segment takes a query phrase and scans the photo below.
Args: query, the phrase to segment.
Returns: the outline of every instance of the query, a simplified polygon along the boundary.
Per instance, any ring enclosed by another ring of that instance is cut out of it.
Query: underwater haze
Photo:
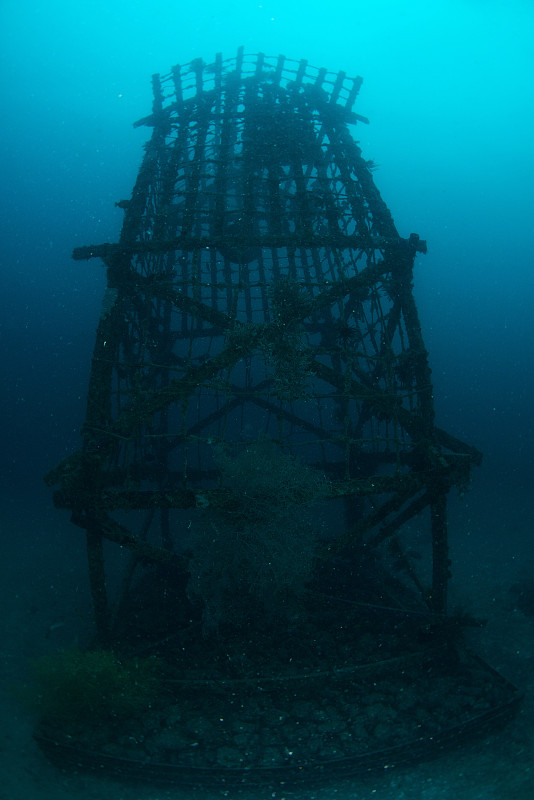
[[[522,714],[496,738],[429,763],[314,790],[272,793],[278,798],[354,800],[358,798],[432,800],[520,800],[534,797],[534,102],[534,3],[529,0],[368,0],[283,0],[232,0],[189,3],[167,0],[26,0],[0,0],[0,56],[2,191],[0,195],[0,338],[2,349],[0,526],[2,611],[0,796],[10,800],[69,800],[223,796],[110,783],[92,776],[63,774],[47,763],[32,740],[32,722],[13,698],[11,686],[31,658],[86,637],[91,621],[83,536],[53,504],[42,475],[79,447],[93,344],[105,286],[105,270],[98,260],[73,262],[73,247],[117,241],[125,213],[114,203],[130,197],[150,130],[132,124],[152,111],[151,76],[198,57],[210,62],[218,52],[231,59],[242,44],[248,53],[280,54],[364,79],[354,110],[371,121],[353,129],[365,157],[379,165],[373,177],[402,237],[414,232],[428,243],[428,254],[416,257],[414,290],[431,365],[438,426],[481,450],[484,458],[467,493],[451,495],[452,602],[489,622],[475,642],[479,652],[526,693]]]

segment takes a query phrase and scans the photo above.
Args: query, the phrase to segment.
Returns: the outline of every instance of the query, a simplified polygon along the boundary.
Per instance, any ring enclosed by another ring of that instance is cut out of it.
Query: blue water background
[[[0,7],[0,210],[1,476],[0,489],[1,555],[13,583],[5,584],[5,596],[34,583],[39,624],[50,625],[74,593],[87,597],[81,536],[53,506],[41,475],[78,447],[95,330],[106,278],[99,261],[72,262],[73,247],[117,240],[124,214],[113,203],[130,195],[149,130],[131,124],[151,111],[151,75],[200,56],[209,62],[219,50],[229,59],[242,44],[248,53],[280,54],[365,78],[355,109],[371,121],[354,129],[365,156],[380,165],[374,177],[402,236],[415,232],[428,241],[428,255],[417,257],[414,288],[433,372],[438,425],[484,451],[484,461],[467,496],[451,498],[451,536],[456,595],[486,606],[492,585],[504,589],[533,568],[534,523],[534,4],[528,0],[345,1],[241,0],[184,4],[167,0],[77,0],[2,0]]]

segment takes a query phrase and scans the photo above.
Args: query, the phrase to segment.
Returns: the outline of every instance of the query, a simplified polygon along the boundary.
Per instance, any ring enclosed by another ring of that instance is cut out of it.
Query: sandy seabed
[[[469,742],[430,761],[419,764],[305,788],[272,787],[233,789],[206,789],[176,786],[165,788],[127,783],[90,774],[61,771],[47,760],[33,739],[34,719],[17,698],[17,688],[28,671],[28,665],[35,656],[72,644],[91,627],[84,572],[83,548],[74,542],[72,552],[62,554],[67,564],[51,566],[41,550],[47,546],[46,531],[38,535],[32,545],[22,553],[19,549],[24,527],[33,523],[19,518],[2,522],[2,549],[0,583],[2,647],[0,661],[0,800],[139,800],[237,798],[290,800],[403,800],[532,800],[534,796],[534,618],[513,607],[509,591],[513,575],[503,576],[489,567],[477,574],[466,596],[464,580],[460,600],[464,603],[475,602],[477,615],[488,618],[486,627],[472,635],[472,648],[522,690],[525,696],[521,712],[503,731]],[[54,529],[48,544],[61,537],[61,531]]]

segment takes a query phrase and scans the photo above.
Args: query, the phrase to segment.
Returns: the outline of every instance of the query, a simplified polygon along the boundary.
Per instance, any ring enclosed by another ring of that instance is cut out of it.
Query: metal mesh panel
[[[88,530],[93,591],[102,633],[108,624],[101,547],[102,537],[130,548],[135,560],[175,561],[178,537],[172,533],[169,512],[220,503],[214,451],[221,443],[241,452],[262,437],[318,472],[323,499],[345,498],[359,516],[337,530],[338,549],[363,538],[374,546],[394,538],[401,525],[429,505],[432,519],[432,601],[413,571],[414,583],[434,608],[444,610],[448,572],[445,497],[451,485],[465,482],[478,452],[435,427],[430,370],[412,292],[414,256],[427,248],[415,233],[402,239],[374,183],[372,163],[364,159],[349,126],[368,121],[351,110],[362,81],[280,57],[246,56],[241,49],[235,59],[205,65],[200,59],[153,80],[154,112],[139,122],[153,128],[130,201],[120,201],[126,215],[119,243],[77,248],[75,259],[101,257],[108,269],[108,284],[94,350],[82,449],[50,474],[49,483],[60,483],[56,504],[72,509],[75,522]],[[140,524],[135,513],[127,520],[123,512],[148,512]]]
[[[153,78],[153,113],[139,122],[153,128],[130,200],[118,203],[126,211],[119,242],[77,248],[74,259],[102,258],[107,268],[107,285],[95,342],[81,448],[48,474],[57,506],[71,509],[73,522],[85,530],[98,644],[126,657],[125,665],[155,654],[163,680],[131,736],[131,719],[116,720],[105,697],[109,728],[89,713],[69,726],[54,712],[40,722],[37,740],[59,763],[107,770],[124,776],[214,785],[299,781],[391,766],[506,719],[520,704],[518,692],[486,665],[455,647],[457,623],[445,615],[449,572],[446,499],[450,487],[464,485],[481,454],[436,426],[430,370],[412,291],[414,260],[427,246],[416,234],[401,237],[373,181],[373,164],[363,158],[350,126],[368,121],[351,110],[362,81],[280,57],[248,56],[240,49],[236,58],[207,65],[200,59]],[[416,564],[406,543],[414,527],[422,559]]]

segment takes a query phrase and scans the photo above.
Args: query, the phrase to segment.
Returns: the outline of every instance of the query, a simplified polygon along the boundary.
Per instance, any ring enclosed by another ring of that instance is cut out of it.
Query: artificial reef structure
[[[235,58],[192,62],[153,77],[153,112],[135,124],[152,130],[130,199],[118,202],[125,216],[119,241],[76,248],[75,260],[99,259],[107,269],[107,285],[95,342],[81,447],[47,475],[57,507],[67,509],[86,537],[97,646],[131,659],[153,657],[161,664],[161,694],[146,710],[94,730],[85,719],[65,733],[45,719],[37,735],[42,745],[58,760],[117,772],[194,783],[297,781],[398,762],[507,717],[518,704],[516,689],[456,644],[446,606],[450,566],[447,536],[447,496],[452,487],[465,488],[480,452],[436,425],[431,374],[412,288],[414,263],[427,247],[415,232],[402,237],[373,180],[374,164],[365,158],[352,131],[368,121],[353,109],[362,80],[280,56],[246,55],[241,48]]]

